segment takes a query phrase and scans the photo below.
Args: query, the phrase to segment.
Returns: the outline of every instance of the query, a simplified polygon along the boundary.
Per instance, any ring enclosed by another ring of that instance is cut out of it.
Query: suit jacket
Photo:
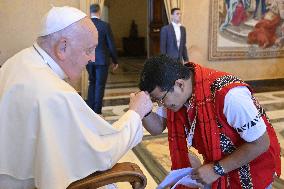
[[[160,37],[160,50],[161,54],[166,54],[175,59],[179,59],[181,61],[183,60],[187,62],[188,61],[188,57],[186,45],[186,31],[185,27],[181,26],[180,28],[181,32],[180,46],[178,49],[177,42],[177,41],[174,29],[172,24],[168,24],[170,25],[163,26],[161,30]]]
[[[97,18],[92,18],[92,20],[98,31],[98,45],[95,50],[96,56],[95,62],[92,62],[96,65],[109,65],[110,61],[109,62],[109,57],[111,57],[113,63],[117,64],[117,54],[115,46],[111,29],[109,24]]]

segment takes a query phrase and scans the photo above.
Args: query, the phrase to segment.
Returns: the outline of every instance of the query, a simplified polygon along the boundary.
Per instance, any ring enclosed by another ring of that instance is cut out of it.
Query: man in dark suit
[[[172,21],[173,22],[168,25],[162,27],[160,35],[160,50],[161,54],[166,54],[172,58],[177,59],[182,62],[188,62],[188,57],[186,45],[186,31],[185,27],[181,26],[180,21],[181,23],[181,12],[179,8],[174,8],[172,9],[171,10],[171,17]]]
[[[95,53],[96,55],[95,62],[91,62],[86,66],[89,76],[89,82],[88,95],[87,104],[98,114],[102,114],[102,104],[104,93],[108,72],[109,65],[112,64],[113,71],[118,68],[117,55],[116,50],[113,38],[111,29],[109,24],[105,22],[100,19],[101,12],[99,4],[92,4],[90,7],[91,18],[98,31],[98,45],[96,48]],[[112,61],[113,62],[109,61],[111,56]]]

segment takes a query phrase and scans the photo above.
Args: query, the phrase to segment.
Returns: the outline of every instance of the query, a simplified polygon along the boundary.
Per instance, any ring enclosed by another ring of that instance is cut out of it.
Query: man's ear
[[[182,79],[177,79],[175,82],[175,86],[179,87],[181,90],[184,90],[185,84],[184,80]]]
[[[65,60],[66,58],[67,41],[67,39],[66,38],[62,38],[58,40],[55,44],[54,49],[54,53],[56,57],[60,60]]]

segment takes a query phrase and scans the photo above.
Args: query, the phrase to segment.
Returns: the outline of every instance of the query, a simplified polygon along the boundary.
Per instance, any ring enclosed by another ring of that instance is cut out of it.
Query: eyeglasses
[[[163,98],[157,99],[152,98],[152,101],[157,102],[159,104],[165,105],[164,104],[164,100],[172,87],[170,87],[162,97]]]

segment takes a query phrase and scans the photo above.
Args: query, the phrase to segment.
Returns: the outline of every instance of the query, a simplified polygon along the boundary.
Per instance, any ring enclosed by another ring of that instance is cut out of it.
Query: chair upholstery
[[[109,184],[120,182],[129,182],[132,186],[133,189],[142,189],[146,188],[147,180],[145,176],[139,167],[139,166],[133,163],[127,162],[123,162],[125,163],[118,163],[112,168],[108,170],[100,172],[97,172],[92,174],[87,177],[72,183],[67,189],[95,189],[106,185]]]

